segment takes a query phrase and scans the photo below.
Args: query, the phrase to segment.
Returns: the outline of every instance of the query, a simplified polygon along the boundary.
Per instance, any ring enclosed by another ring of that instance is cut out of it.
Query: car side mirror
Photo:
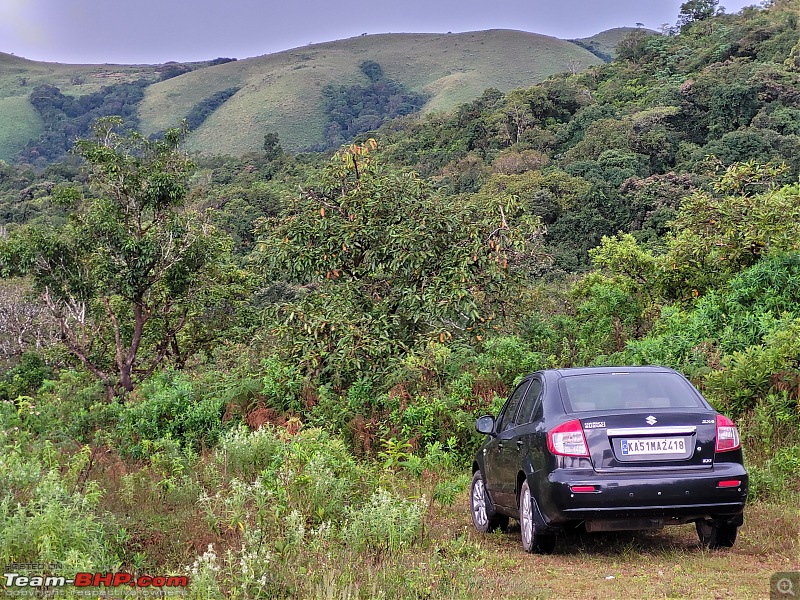
[[[491,415],[485,415],[478,418],[476,422],[476,429],[479,433],[489,435],[494,435],[495,423],[495,418]]]

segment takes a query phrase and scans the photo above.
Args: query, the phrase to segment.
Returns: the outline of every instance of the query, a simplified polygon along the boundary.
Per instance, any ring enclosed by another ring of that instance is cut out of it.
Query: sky
[[[683,0],[395,0],[388,2],[381,0],[178,0],[0,0],[0,51],[35,60],[66,63],[148,64],[206,60],[219,57],[246,58],[317,43],[368,34],[410,32],[417,33],[458,32],[501,28],[527,31],[567,39],[587,37],[606,29],[641,24],[651,29],[675,23]],[[737,13],[742,7],[757,4],[759,0],[720,0],[727,13]]]

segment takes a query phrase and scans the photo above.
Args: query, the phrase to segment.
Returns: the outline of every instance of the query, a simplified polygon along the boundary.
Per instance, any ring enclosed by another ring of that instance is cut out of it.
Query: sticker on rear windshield
[[[603,428],[607,427],[606,426],[606,422],[604,421],[597,421],[593,422],[588,422],[584,423],[584,429]]]

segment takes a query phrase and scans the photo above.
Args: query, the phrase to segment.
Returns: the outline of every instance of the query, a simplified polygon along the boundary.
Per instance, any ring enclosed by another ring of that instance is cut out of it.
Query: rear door
[[[515,417],[503,434],[503,450],[501,454],[502,488],[499,492],[504,506],[516,508],[517,500],[517,475],[523,467],[528,450],[531,419],[535,417],[541,419],[541,394],[542,386],[539,377],[532,377],[528,386],[524,382],[522,387],[526,388]]]
[[[531,380],[526,379],[513,391],[499,417],[496,430],[497,435],[487,447],[487,452],[484,458],[485,467],[487,472],[487,487],[490,491],[495,502],[500,505],[512,508],[516,506],[514,491],[516,480],[516,470],[513,466],[518,455],[515,432],[517,413]]]

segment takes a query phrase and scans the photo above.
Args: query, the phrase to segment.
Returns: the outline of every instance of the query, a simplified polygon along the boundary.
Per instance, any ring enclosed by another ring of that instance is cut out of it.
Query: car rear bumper
[[[742,513],[746,502],[749,480],[744,467],[736,463],[717,463],[711,468],[694,471],[687,470],[681,471],[618,474],[579,469],[557,469],[550,474],[538,501],[545,522],[549,525],[578,521],[641,519],[654,519],[654,524],[683,523],[701,518],[718,519],[729,519]],[[575,486],[594,486],[595,492],[575,492]],[[728,482],[729,487],[720,487],[720,482]],[[730,484],[739,480],[739,486]]]

